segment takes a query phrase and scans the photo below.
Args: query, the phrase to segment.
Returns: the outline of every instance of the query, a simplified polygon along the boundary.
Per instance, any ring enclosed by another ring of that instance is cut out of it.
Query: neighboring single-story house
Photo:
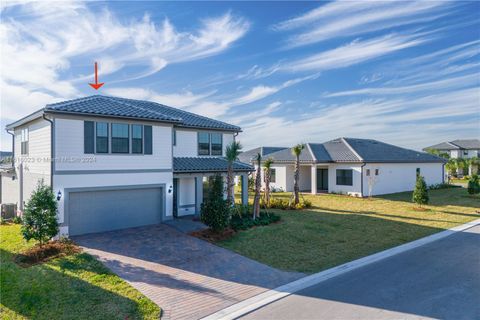
[[[480,157],[480,139],[458,139],[456,140],[444,142],[427,147],[422,150],[426,151],[431,150],[435,150],[446,153],[452,158],[465,158]]]
[[[314,194],[323,192],[347,194],[357,196],[379,195],[413,190],[417,174],[423,175],[428,186],[445,182],[444,159],[427,153],[407,149],[370,139],[339,138],[323,143],[306,143],[300,158],[300,175],[299,186],[301,191]],[[290,148],[283,148],[262,158],[273,158],[271,187],[276,189],[293,192],[295,159]],[[262,171],[262,184],[263,182],[263,169]],[[247,154],[252,154],[251,149]],[[249,162],[255,165],[254,161]]]
[[[15,203],[21,211],[40,180],[52,187],[58,201],[58,217],[61,234],[76,235],[153,224],[185,215],[199,214],[204,195],[204,184],[207,177],[216,174],[227,176],[227,162],[224,157],[226,146],[232,142],[241,131],[240,127],[153,102],[97,95],[88,97],[51,104],[7,126],[7,132],[12,135],[13,143],[14,161],[9,169],[3,169],[1,173],[1,203]],[[247,176],[254,168],[246,163],[234,162],[234,172],[247,184]],[[248,202],[248,193],[245,187],[242,191],[242,203]]]

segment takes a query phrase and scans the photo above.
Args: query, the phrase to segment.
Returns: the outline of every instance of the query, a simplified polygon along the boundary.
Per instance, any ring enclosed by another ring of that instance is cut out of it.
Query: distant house
[[[458,139],[456,140],[444,142],[424,148],[423,151],[431,150],[435,150],[446,153],[452,158],[465,158],[480,157],[480,139]]]
[[[323,192],[349,194],[355,196],[362,196],[386,194],[413,190],[417,174],[424,176],[428,185],[443,183],[445,178],[444,169],[445,160],[439,157],[422,152],[407,149],[370,139],[340,138],[322,143],[307,143],[300,157],[300,190],[314,194]],[[266,154],[262,159],[271,158],[275,161],[272,168],[272,187],[286,191],[293,191],[294,167],[295,159],[290,148],[281,148],[280,150]],[[250,155],[254,155],[265,148],[257,148],[245,152],[240,160],[256,165],[251,159],[245,158]]]

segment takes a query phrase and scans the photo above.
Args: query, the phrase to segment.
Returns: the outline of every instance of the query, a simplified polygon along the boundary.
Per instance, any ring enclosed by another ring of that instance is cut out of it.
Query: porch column
[[[203,176],[196,176],[195,179],[195,215],[199,216],[201,212],[201,205],[203,201]]]
[[[317,165],[315,164],[314,163],[311,167],[311,194],[317,194]]]
[[[248,205],[248,175],[245,173],[244,172],[241,176],[241,193],[242,205]]]

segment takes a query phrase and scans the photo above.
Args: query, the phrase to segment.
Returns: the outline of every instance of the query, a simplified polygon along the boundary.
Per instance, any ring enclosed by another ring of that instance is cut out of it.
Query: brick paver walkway
[[[74,240],[82,246],[85,251],[95,256],[114,272],[148,297],[163,309],[162,319],[199,319],[245,299],[302,277],[303,274],[280,271],[204,241],[184,234],[166,225],[150,226],[75,237]]]

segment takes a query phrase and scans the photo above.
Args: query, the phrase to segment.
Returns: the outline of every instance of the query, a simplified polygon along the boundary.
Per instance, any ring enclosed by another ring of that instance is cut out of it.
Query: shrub
[[[448,189],[449,188],[460,188],[461,186],[454,185],[449,183],[439,183],[437,184],[433,184],[428,187],[429,190]]]
[[[476,175],[472,175],[468,181],[467,190],[469,194],[475,194],[480,193],[480,184],[479,177]]]
[[[231,216],[231,212],[232,208],[229,206],[228,201],[223,199],[223,180],[220,174],[209,178],[209,185],[208,196],[206,200],[202,203],[201,208],[201,221],[204,223],[214,231],[217,232],[221,232],[229,226]]]
[[[23,215],[23,224],[21,229],[24,239],[28,241],[32,239],[36,240],[42,245],[53,237],[58,234],[59,230],[57,218],[57,203],[52,189],[41,181],[33,192],[30,199],[27,203]]]
[[[281,219],[280,216],[273,213],[268,213],[262,211],[257,219],[254,220],[250,215],[246,216],[242,216],[236,215],[232,217],[230,225],[232,229],[236,231],[241,230],[246,230],[255,226],[264,226],[272,223],[277,222]]]
[[[22,222],[22,221],[21,217],[17,216],[15,216],[12,220],[13,223],[17,224],[21,224]]]
[[[416,183],[412,198],[413,202],[419,204],[420,206],[423,205],[428,204],[429,200],[428,192],[426,183],[422,175],[417,175]]]

